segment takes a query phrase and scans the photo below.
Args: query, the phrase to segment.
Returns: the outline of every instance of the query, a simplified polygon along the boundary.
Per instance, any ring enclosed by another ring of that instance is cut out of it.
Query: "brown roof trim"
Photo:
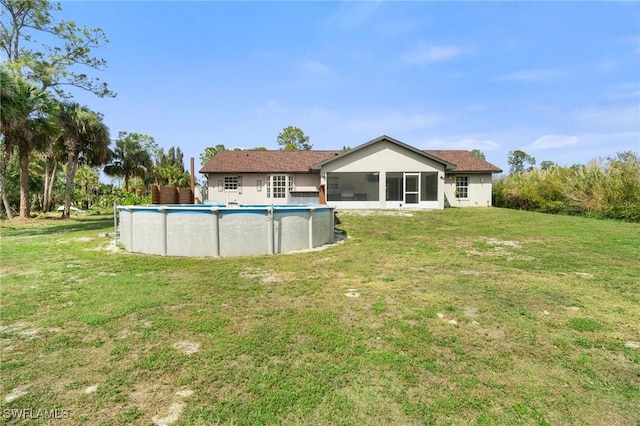
[[[263,151],[241,150],[235,151],[225,150],[219,152],[215,155],[200,169],[199,173],[275,173],[279,172],[298,173],[314,173],[310,169],[312,165],[338,155],[343,151],[314,151],[306,150],[296,151],[274,150]]]
[[[220,151],[213,157],[200,169],[199,173],[317,173],[323,165],[349,155],[366,147],[382,141],[386,141],[444,165],[446,172],[455,173],[502,173],[501,169],[468,151],[462,150],[420,150],[388,136],[383,135],[349,150],[306,150],[296,151],[274,150],[263,151],[251,150],[228,150]]]
[[[502,169],[484,160],[468,150],[426,150],[425,152],[449,162],[455,164],[455,168],[447,172],[460,173],[502,173]]]

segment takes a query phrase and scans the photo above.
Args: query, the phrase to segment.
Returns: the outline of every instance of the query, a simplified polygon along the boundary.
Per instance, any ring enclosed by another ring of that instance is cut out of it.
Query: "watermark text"
[[[38,419],[52,419],[56,420],[69,419],[69,411],[65,409],[61,409],[55,408],[51,409],[29,408],[9,408],[3,409],[2,414],[3,418],[7,420],[11,419],[18,420],[25,420],[29,419],[33,420]]]

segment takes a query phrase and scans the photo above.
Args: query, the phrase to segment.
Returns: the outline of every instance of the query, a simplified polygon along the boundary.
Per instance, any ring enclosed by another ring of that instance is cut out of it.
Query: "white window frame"
[[[456,184],[455,189],[455,195],[456,199],[469,199],[469,176],[456,176],[455,180]]]
[[[240,178],[237,176],[225,176],[224,179],[224,191],[233,192],[238,192],[239,190],[240,182]]]
[[[294,176],[290,175],[279,174],[267,176],[265,182],[266,186],[267,198],[270,199],[277,199],[281,200],[283,199],[287,200],[291,192],[295,189],[295,185]],[[275,195],[277,191],[278,196]],[[279,184],[276,186],[275,184]]]

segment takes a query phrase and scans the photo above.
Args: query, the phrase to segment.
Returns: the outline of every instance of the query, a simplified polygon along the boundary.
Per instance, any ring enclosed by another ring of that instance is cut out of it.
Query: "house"
[[[332,205],[339,208],[370,208],[374,209],[407,208],[442,209],[447,206],[463,207],[490,206],[492,193],[492,175],[503,171],[468,151],[460,150],[433,150],[423,151],[387,136],[381,136],[347,151],[220,151],[199,171],[207,176],[209,200],[225,203],[252,204],[302,204],[311,202]]]

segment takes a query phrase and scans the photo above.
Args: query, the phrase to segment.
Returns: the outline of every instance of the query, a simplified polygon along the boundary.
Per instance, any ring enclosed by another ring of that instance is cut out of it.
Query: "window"
[[[282,175],[272,176],[272,190],[273,198],[286,198],[286,176]]]
[[[429,173],[423,172],[421,175],[421,201],[437,201],[438,197],[438,173]]]
[[[279,199],[287,198],[287,193],[293,191],[294,187],[294,180],[293,176],[281,175],[271,175],[266,180],[266,184],[267,198],[281,198]]]
[[[375,176],[370,170],[369,172],[332,172],[327,177],[327,201],[379,201],[379,193],[380,181],[379,176]],[[372,179],[373,175],[377,179]]]
[[[228,176],[224,178],[224,190],[227,191],[237,191],[238,189],[238,180],[239,180],[237,176]]]
[[[460,199],[464,199],[468,198],[468,184],[469,184],[467,176],[457,176],[456,179],[456,190],[455,192],[456,198]]]

